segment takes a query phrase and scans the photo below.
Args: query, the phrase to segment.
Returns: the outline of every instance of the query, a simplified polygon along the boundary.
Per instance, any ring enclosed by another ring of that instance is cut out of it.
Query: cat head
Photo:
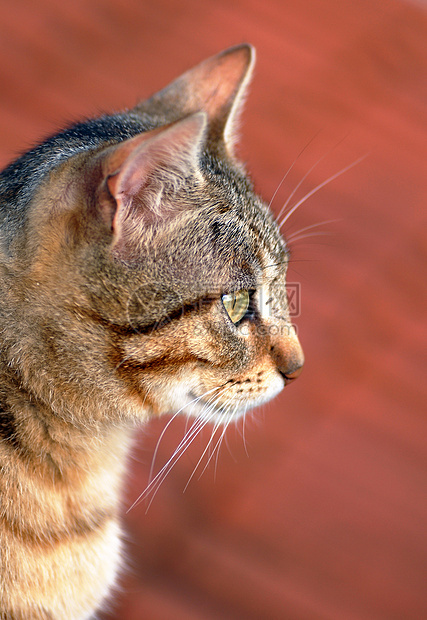
[[[132,110],[76,125],[41,144],[5,170],[0,177],[2,246],[0,311],[5,325],[2,346],[3,363],[13,370],[27,392],[76,424],[103,423],[177,412],[227,421],[272,398],[301,371],[303,354],[289,317],[285,285],[288,251],[269,209],[256,194],[234,151],[235,129],[253,66],[254,51],[244,44],[205,61]]]

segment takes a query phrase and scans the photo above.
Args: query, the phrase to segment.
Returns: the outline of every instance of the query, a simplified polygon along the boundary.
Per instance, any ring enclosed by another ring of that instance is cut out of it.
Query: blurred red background
[[[271,205],[276,213],[315,162],[321,160],[296,191],[294,201],[363,155],[368,157],[306,201],[284,227],[288,236],[319,222],[335,220],[306,232],[328,233],[294,241],[290,281],[301,284],[302,312],[296,320],[307,361],[301,378],[272,403],[246,419],[244,448],[241,426],[227,433],[228,449],[183,491],[210,434],[194,444],[165,480],[147,513],[144,502],[126,514],[130,568],[108,618],[124,620],[269,619],[397,620],[426,618],[426,379],[425,275],[426,243],[426,157],[427,15],[422,3],[391,0],[198,0],[77,0],[70,2],[16,0],[12,3],[0,1],[0,159],[2,164],[68,120],[132,106],[202,59],[238,42],[249,41],[258,48],[258,64],[242,123],[241,156],[247,161],[259,191],[269,201],[287,169],[306,146]],[[123,512],[146,486],[154,448],[167,420],[151,423],[137,436]],[[164,464],[183,435],[185,420],[172,423],[161,442],[155,466]]]

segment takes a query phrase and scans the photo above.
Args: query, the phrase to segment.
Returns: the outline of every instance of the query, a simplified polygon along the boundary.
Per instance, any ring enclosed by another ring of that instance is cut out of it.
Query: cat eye
[[[243,319],[249,309],[250,301],[250,295],[248,290],[243,290],[229,294],[224,294],[222,297],[222,302],[227,313],[230,319],[235,325]]]

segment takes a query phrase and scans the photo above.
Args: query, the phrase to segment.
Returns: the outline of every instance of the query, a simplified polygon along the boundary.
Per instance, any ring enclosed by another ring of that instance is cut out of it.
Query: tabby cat
[[[236,123],[253,66],[254,52],[249,45],[237,46],[207,60],[134,109],[73,125],[24,154],[0,174],[0,549],[0,619],[89,619],[99,608],[114,583],[120,564],[119,495],[133,426],[154,417],[179,411],[205,421],[227,422],[277,395],[300,371],[304,358],[288,314],[285,286],[288,252],[271,213],[255,192],[233,149]]]

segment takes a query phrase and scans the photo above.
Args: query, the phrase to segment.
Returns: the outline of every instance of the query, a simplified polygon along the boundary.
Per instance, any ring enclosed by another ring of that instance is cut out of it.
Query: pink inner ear
[[[202,111],[206,113],[208,122],[206,139],[213,148],[221,150],[224,144],[232,152],[233,141],[232,130],[241,108],[242,99],[251,76],[255,58],[255,50],[250,45],[244,44],[225,51],[204,61],[179,77],[169,85],[146,101],[140,103],[135,107],[136,112],[148,112],[157,106],[166,111],[170,110],[171,116],[175,118],[178,113],[182,116]]]
[[[109,190],[115,199],[120,191],[120,183],[121,173],[124,167],[132,161],[132,156],[143,144],[149,142],[165,128],[159,128],[149,132],[143,133],[133,138],[129,139],[108,151],[108,155],[104,161],[104,176],[106,179]]]
[[[200,153],[204,140],[206,121],[206,114],[198,113],[189,116],[173,124],[147,132],[107,150],[104,161],[104,178],[110,193],[116,203],[111,223],[114,236],[114,248],[123,256],[133,255],[132,247],[136,247],[143,228],[156,222],[160,222],[181,212],[184,207],[179,204],[164,199],[165,192],[176,191],[190,176],[200,179],[199,166]]]
[[[150,176],[155,177],[161,183],[162,176],[166,179],[168,175],[167,170],[174,171],[176,175],[185,177],[198,170],[198,161],[206,124],[205,113],[196,113],[170,125],[161,127],[130,139],[114,148],[108,154],[104,163],[104,173],[110,193],[117,200],[124,194],[130,199],[136,195],[146,183]]]
[[[190,97],[190,107],[193,107],[196,101],[208,115],[211,120],[228,114],[233,106],[235,99],[249,69],[251,61],[251,48],[243,47],[207,61],[188,74],[188,90],[193,93],[193,99]]]
[[[127,196],[129,200],[133,197],[138,194],[142,187],[146,176],[143,163],[143,157],[130,158],[123,170],[120,170],[115,174],[107,178],[107,184],[110,192],[117,202],[121,201],[123,196]]]

